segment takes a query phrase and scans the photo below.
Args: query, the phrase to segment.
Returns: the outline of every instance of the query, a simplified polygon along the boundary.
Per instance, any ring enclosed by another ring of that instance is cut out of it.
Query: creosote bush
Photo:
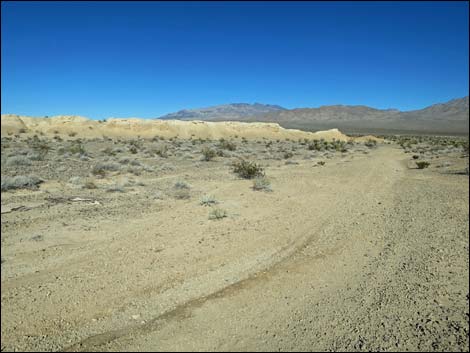
[[[241,177],[247,179],[251,179],[257,177],[261,177],[265,175],[264,170],[262,167],[254,162],[248,161],[242,159],[233,163],[232,168],[233,166],[233,172],[237,174]]]
[[[203,158],[201,158],[205,161],[209,161],[216,157],[217,155],[216,151],[211,149],[207,147],[204,147],[202,150]]]
[[[233,143],[222,138],[219,141],[219,145],[217,146],[221,149],[229,150],[230,151],[234,151],[236,150],[236,146],[235,143]]]
[[[416,164],[418,168],[419,169],[423,169],[429,167],[430,163],[426,161],[419,161],[417,162],[416,163]]]

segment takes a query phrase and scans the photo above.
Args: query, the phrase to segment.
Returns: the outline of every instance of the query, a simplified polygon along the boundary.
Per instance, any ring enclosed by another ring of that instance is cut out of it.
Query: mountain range
[[[207,120],[218,119],[235,120],[239,118],[256,116],[262,114],[286,110],[285,108],[277,105],[271,105],[256,103],[252,104],[244,103],[233,103],[231,104],[227,104],[195,109],[186,109],[173,113],[168,114],[159,118],[165,120]]]
[[[389,132],[398,133],[419,133],[468,134],[469,124],[469,96],[454,99],[445,103],[438,103],[419,110],[407,111],[400,111],[396,109],[378,109],[361,105],[337,105],[323,106],[316,108],[305,108],[287,109],[277,105],[252,104],[242,103],[220,105],[205,108],[183,110],[160,117],[160,119],[193,120],[220,121],[273,122],[287,128],[296,128],[310,131],[337,128],[348,133],[385,133]]]

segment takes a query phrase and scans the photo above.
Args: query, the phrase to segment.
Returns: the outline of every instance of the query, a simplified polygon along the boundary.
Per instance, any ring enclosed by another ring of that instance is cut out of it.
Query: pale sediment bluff
[[[49,135],[60,135],[64,137],[73,136],[84,138],[109,137],[132,138],[140,137],[149,138],[157,136],[167,138],[176,137],[185,139],[190,138],[204,138],[214,139],[240,137],[240,138],[253,139],[265,138],[270,139],[323,139],[330,141],[334,139],[344,141],[352,139],[337,129],[314,132],[315,133],[291,129],[285,129],[275,123],[214,122],[144,119],[133,118],[123,119],[110,118],[102,122],[78,116],[56,116],[48,118],[38,118],[6,114],[1,116],[1,135],[4,136],[22,133],[29,133]]]

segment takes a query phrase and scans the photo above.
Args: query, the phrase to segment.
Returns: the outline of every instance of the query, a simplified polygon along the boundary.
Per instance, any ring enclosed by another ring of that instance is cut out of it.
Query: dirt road
[[[256,192],[250,189],[251,182],[228,176],[227,168],[215,167],[194,172],[188,170],[180,173],[189,180],[196,194],[213,193],[230,216],[218,221],[207,221],[208,208],[198,205],[198,199],[154,201],[143,192],[122,196],[102,205],[73,204],[66,207],[50,206],[2,215],[2,258],[7,258],[2,267],[2,350],[129,350],[133,351],[274,350],[375,350],[441,350],[468,351],[469,305],[469,229],[468,176],[438,173],[434,170],[408,169],[408,157],[396,147],[384,146],[368,154],[330,160],[324,167],[314,167],[309,160],[296,165],[272,164],[266,171],[272,181],[273,192]],[[41,242],[31,240],[35,234],[47,234]]]

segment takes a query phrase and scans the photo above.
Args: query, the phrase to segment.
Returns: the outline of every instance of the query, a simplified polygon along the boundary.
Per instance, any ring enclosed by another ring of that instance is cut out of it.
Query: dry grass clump
[[[27,188],[33,189],[38,187],[38,185],[44,181],[35,176],[28,176],[21,175],[13,177],[6,176],[1,178],[1,192],[9,190]]]
[[[258,177],[253,180],[253,189],[257,191],[272,191],[271,184],[268,178],[264,177]]]
[[[200,201],[200,204],[204,206],[211,206],[217,204],[218,204],[218,202],[215,198],[214,196],[210,195],[206,195],[202,197]]]
[[[227,211],[223,209],[219,208],[214,208],[209,214],[209,219],[212,220],[219,220],[223,218],[227,217]]]

